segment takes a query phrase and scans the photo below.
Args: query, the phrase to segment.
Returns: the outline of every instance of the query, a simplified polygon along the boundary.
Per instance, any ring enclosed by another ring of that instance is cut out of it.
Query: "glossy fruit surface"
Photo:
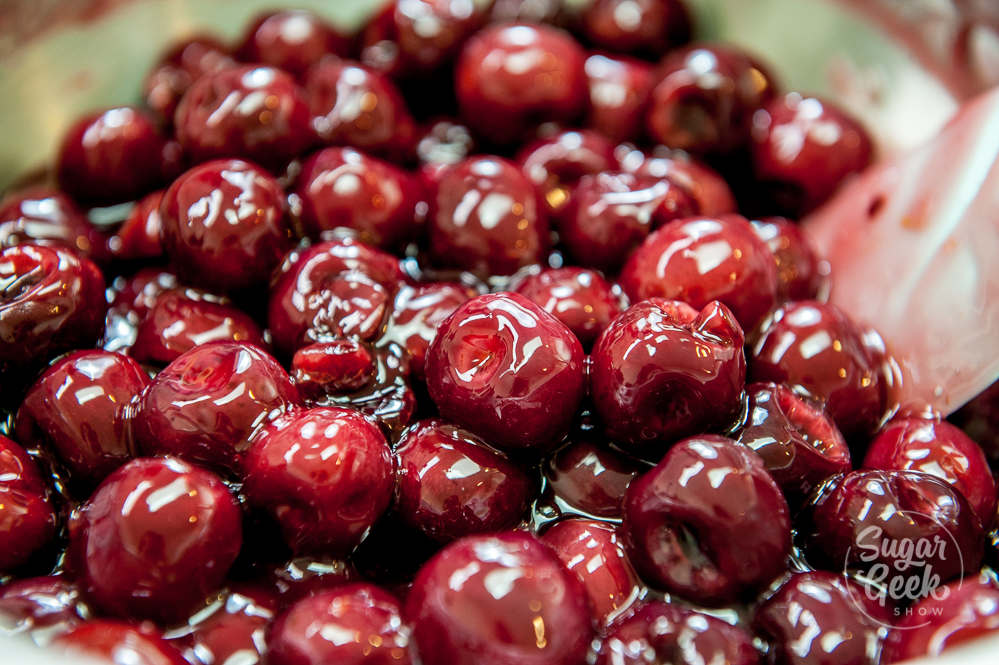
[[[515,291],[534,302],[568,326],[586,348],[590,347],[596,338],[622,310],[622,297],[598,271],[568,267],[556,269],[548,269],[528,276],[517,284]]]
[[[113,665],[189,665],[178,650],[165,641],[157,631],[148,627],[136,627],[124,622],[102,619],[86,622],[59,638],[58,645],[70,651],[98,658],[102,658]]]
[[[777,295],[779,301],[817,299],[828,277],[828,267],[820,259],[799,226],[792,221],[780,216],[751,221],[754,230],[770,249],[773,254],[777,267]]]
[[[586,130],[576,131],[561,131],[550,137],[540,139],[524,147],[518,154],[518,161],[524,173],[534,184],[549,213],[553,213],[566,203],[571,188],[582,176],[617,170],[618,166],[613,143],[598,133]]]
[[[0,247],[9,247],[24,243],[65,247],[86,256],[101,264],[108,259],[105,239],[67,195],[57,189],[39,186],[5,196],[0,207]]]
[[[340,32],[320,17],[308,11],[298,10],[285,10],[261,15],[247,28],[241,46],[236,50],[239,57],[246,62],[266,64],[300,77],[304,75],[308,68],[326,56],[332,54],[345,57],[349,54],[352,46],[350,37]]]
[[[149,71],[143,84],[143,98],[147,107],[157,114],[158,118],[163,124],[172,125],[176,108],[181,98],[193,82],[205,74],[215,72],[235,65],[235,61],[229,52],[228,48],[215,37],[206,35],[197,35],[189,39],[178,42],[160,58],[159,62]]]
[[[557,451],[548,461],[544,469],[547,482],[560,499],[575,509],[596,517],[609,518],[620,518],[623,513],[623,500],[628,484],[642,472],[644,466],[617,451],[585,438],[580,438]]]
[[[588,5],[581,15],[580,20],[583,34],[595,47],[629,53],[648,53],[655,56],[688,40],[690,35],[690,20],[685,6],[681,0],[596,0]]]
[[[622,56],[594,53],[587,57],[584,67],[589,92],[589,107],[586,114],[585,125],[616,141],[621,142],[638,139],[643,134],[645,112],[654,82],[654,68],[648,63]]]

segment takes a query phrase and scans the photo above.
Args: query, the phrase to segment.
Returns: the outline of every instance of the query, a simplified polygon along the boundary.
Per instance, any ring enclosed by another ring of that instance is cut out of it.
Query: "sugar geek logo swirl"
[[[963,578],[964,562],[958,543],[949,530],[932,516],[914,511],[901,510],[899,514],[917,523],[934,522],[940,529],[931,536],[897,538],[886,534],[880,526],[872,525],[860,531],[846,553],[843,570],[844,577],[852,577],[863,583],[858,586],[848,585],[850,598],[857,610],[878,624],[891,628],[899,628],[895,623],[901,618],[923,613],[922,620],[907,624],[904,629],[916,629],[926,625],[933,617],[927,614],[940,608],[918,608],[913,606],[920,600],[929,597],[941,600],[951,592],[944,584],[952,578],[959,580]],[[953,571],[955,562],[961,574],[943,580],[939,572],[945,562],[948,570]],[[884,610],[883,616],[873,616],[870,610],[874,606]]]

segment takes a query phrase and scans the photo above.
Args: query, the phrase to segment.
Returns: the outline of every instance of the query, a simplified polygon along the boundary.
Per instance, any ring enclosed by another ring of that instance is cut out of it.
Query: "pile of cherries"
[[[999,460],[999,390],[991,389],[952,419],[893,406],[891,361],[880,338],[822,299],[828,272],[795,222],[872,160],[872,142],[857,121],[827,101],[782,90],[770,70],[730,45],[690,44],[691,19],[679,0],[597,0],[573,13],[552,0],[395,0],[352,37],[307,12],[281,11],[260,17],[235,47],[203,35],[176,45],[146,77],[142,105],[111,108],[83,117],[65,134],[52,175],[10,193],[0,206],[0,393],[8,410],[0,451],[0,626],[126,665],[576,665],[675,664],[884,665],[935,652],[999,627],[995,482],[989,465]],[[902,542],[944,544],[907,552]]]

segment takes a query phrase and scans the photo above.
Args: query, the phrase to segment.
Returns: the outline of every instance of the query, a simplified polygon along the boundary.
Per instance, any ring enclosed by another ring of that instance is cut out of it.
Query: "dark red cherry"
[[[990,386],[956,412],[950,416],[950,421],[964,430],[973,440],[979,444],[989,461],[994,464],[999,463],[999,380]]]
[[[654,663],[673,663],[677,665],[692,665],[704,663],[724,663],[728,665],[758,665],[762,659],[753,642],[753,636],[743,628],[728,623],[716,617],[663,601],[652,601],[642,605],[636,613],[616,626],[605,639],[596,661],[597,665],[644,665]]]
[[[163,639],[160,633],[147,625],[134,626],[128,623],[104,619],[93,619],[80,625],[58,639],[56,644],[72,652],[103,659],[113,665],[190,665],[176,648]]]
[[[355,340],[344,340],[316,343],[300,348],[295,354],[292,361],[292,371],[295,383],[304,394],[311,399],[316,399],[328,393],[340,393],[358,390],[374,378],[376,371],[375,361],[371,352],[366,347]]]
[[[239,58],[245,62],[266,64],[288,72],[297,77],[303,76],[308,68],[329,54],[346,57],[352,49],[351,37],[335,28],[313,12],[302,10],[282,10],[261,15],[249,25],[236,52]]]
[[[613,523],[589,519],[575,518],[559,522],[544,532],[540,540],[553,549],[569,571],[575,574],[584,587],[590,599],[593,621],[598,628],[606,627],[622,616],[628,613],[647,591],[630,562]]]
[[[206,608],[201,608],[188,620],[187,625],[169,632],[171,643],[178,648],[192,665],[222,665],[226,663],[237,663],[241,665],[259,665],[264,662],[268,630],[278,610],[278,601],[273,593],[257,588],[241,586],[220,595],[218,599]]]
[[[443,323],[427,354],[426,371],[428,389],[442,416],[474,432],[491,445],[505,450],[534,454],[551,450],[566,431],[584,394],[583,352],[579,341],[565,325],[532,302],[517,294],[501,293],[476,297],[462,305]]]
[[[828,478],[851,470],[851,456],[846,442],[830,418],[817,406],[797,395],[785,385],[770,383],[755,383],[747,386],[748,406],[746,421],[735,436],[736,440],[754,450],[763,460],[767,469],[780,487],[791,505],[797,507],[815,487]]]
[[[633,169],[636,175],[665,179],[678,186],[689,194],[694,200],[697,214],[708,216],[718,216],[723,214],[736,212],[736,202],[729,186],[719,173],[679,151],[657,150],[651,156],[645,157],[640,153],[636,155],[640,159]],[[621,160],[623,164],[631,162],[631,155]]]
[[[108,242],[112,254],[117,258],[126,260],[141,259],[156,259],[164,255],[161,239],[161,225],[160,206],[165,191],[157,191],[147,195],[136,203],[129,215],[115,234]]]
[[[697,44],[669,53],[661,64],[658,73],[659,81],[653,89],[646,120],[647,131],[654,140],[669,147],[697,153],[726,153],[748,143],[754,112],[775,96],[775,83],[770,74],[750,56],[734,48],[715,45]]]
[[[922,471],[938,477],[955,487],[968,501],[985,526],[989,526],[994,515],[996,504],[996,484],[983,452],[978,445],[954,425],[939,420],[916,418],[903,418],[890,421],[871,442],[862,465],[869,469]]]
[[[872,140],[862,125],[842,109],[828,101],[795,93],[789,93],[769,102],[753,115],[751,149],[755,176],[764,186],[772,188],[777,206],[791,215],[804,214],[825,201],[847,176],[862,170],[871,163],[874,151]]]
[[[166,622],[186,618],[190,610],[220,586],[240,549],[242,538],[241,515],[236,501],[219,478],[211,473],[175,458],[142,458],[131,461],[108,476],[74,518],[70,526],[71,552],[87,596],[106,614],[134,619],[148,618]]]
[[[559,498],[572,508],[597,517],[610,518],[621,518],[623,511],[623,498],[629,483],[641,473],[644,467],[606,446],[600,446],[587,439],[580,439],[559,450],[545,465],[544,471],[548,484]]]
[[[754,617],[754,626],[770,641],[772,662],[781,665],[877,665],[881,640],[880,629],[891,622],[890,611],[883,606],[873,591],[837,572],[818,571],[793,574],[773,595],[757,608]]]
[[[403,619],[403,614],[398,600],[388,592],[369,584],[353,584],[300,600],[279,618],[271,631],[267,663],[271,665],[326,665],[333,662],[339,665],[410,665],[410,629]]]
[[[193,284],[220,291],[236,290],[264,283],[292,244],[292,232],[284,216],[284,193],[275,179],[257,166],[241,160],[217,160],[196,166],[179,177],[165,193],[161,205],[161,234],[164,250],[181,277]]]
[[[91,616],[91,611],[81,598],[79,590],[75,583],[60,575],[20,579],[12,581],[0,588],[0,616],[4,617],[3,625],[6,632],[28,632],[38,643],[44,643],[53,637],[69,631]]]
[[[883,585],[892,600],[908,603],[925,596],[941,583],[978,569],[983,556],[983,531],[979,520],[965,498],[955,489],[935,476],[917,471],[858,470],[835,478],[822,487],[812,500],[809,523],[801,529],[807,544],[807,556],[814,565],[834,571],[851,570],[860,572],[874,584]]]
[[[16,425],[17,437],[23,443],[54,452],[67,468],[74,483],[89,490],[115,469],[136,455],[133,428],[139,395],[149,382],[149,378],[135,360],[118,353],[95,350],[75,352],[59,360],[42,375],[29,390],[17,414]]]
[[[499,453],[491,449],[479,438],[467,431],[440,420],[427,420],[415,424],[403,434],[395,451],[397,472],[396,511],[403,521],[438,541],[447,542],[467,535],[497,531],[513,527],[523,518],[533,490],[532,481],[525,473]]]
[[[178,104],[174,118],[177,138],[187,155],[196,162],[213,159],[238,157],[276,168],[303,152],[314,142],[306,96],[290,75],[275,68],[261,65],[240,65],[206,74],[195,80]]]
[[[590,615],[586,593],[575,575],[571,574],[553,552],[531,535],[523,532],[504,532],[496,535],[466,537],[446,547],[421,569],[407,598],[406,614],[412,622],[414,646],[420,662],[460,665],[577,665],[583,661],[591,638]]]
[[[496,143],[509,143],[525,135],[534,125],[549,121],[570,122],[584,110],[587,90],[584,70],[585,52],[569,35],[555,28],[543,25],[514,24],[490,26],[478,33],[465,44],[457,63],[455,86],[463,120],[479,134]]]
[[[548,269],[528,276],[517,284],[515,291],[537,304],[568,326],[586,348],[590,347],[595,339],[622,310],[622,295],[597,271],[581,268],[568,267],[556,269]]]
[[[799,301],[785,304],[778,309],[755,346],[750,361],[750,375],[753,381],[771,381],[800,386],[825,403],[825,409],[848,440],[869,435],[879,422],[887,406],[887,379],[884,367],[885,358],[883,347],[871,335],[864,332],[835,306],[814,301]]]
[[[328,144],[345,145],[390,158],[407,157],[411,151],[415,137],[415,123],[400,92],[394,83],[385,76],[358,63],[346,60],[328,59],[319,63],[309,71],[305,85],[314,130],[322,141]]]
[[[539,139],[521,149],[518,154],[517,161],[526,176],[534,185],[549,214],[554,213],[567,203],[572,188],[583,176],[619,170],[614,143],[598,133],[586,130],[565,130],[547,138]]]
[[[165,365],[192,349],[209,342],[224,341],[241,342],[265,346],[263,334],[254,320],[226,299],[221,299],[195,289],[172,288],[156,295],[151,307],[139,324],[130,355],[140,362]]]
[[[45,492],[47,485],[30,455],[21,446],[5,436],[0,435],[0,486],[11,488],[16,487],[41,494]]]
[[[523,266],[539,263],[545,256],[549,243],[547,218],[541,209],[533,185],[513,163],[499,157],[481,156],[471,158],[444,169],[434,183],[430,196],[429,238],[431,258],[439,265],[470,270],[482,276],[511,274]]]
[[[255,438],[244,460],[244,491],[251,504],[269,512],[280,524],[285,541],[297,553],[322,553],[347,554],[356,546],[389,504],[393,487],[391,452],[381,430],[356,411],[337,407],[295,410],[268,423]]]
[[[999,614],[995,611],[999,603],[999,588],[993,579],[983,576],[970,576],[937,589],[935,594],[920,601],[906,610],[886,639],[880,662],[887,665],[926,656],[931,657],[936,656],[951,648],[999,631]]]
[[[585,73],[588,87],[589,103],[584,124],[616,142],[635,141],[643,135],[646,110],[654,82],[654,68],[648,63],[621,56],[595,53],[588,56],[585,62]]]
[[[797,224],[785,218],[771,217],[760,220],[752,220],[751,224],[755,232],[769,247],[774,257],[777,268],[777,293],[778,301],[801,300],[815,299],[819,296],[828,278],[828,265],[819,259],[814,249]]]
[[[190,462],[229,472],[237,470],[255,432],[271,419],[297,405],[300,395],[287,373],[276,360],[257,346],[240,342],[220,341],[196,346],[173,361],[155,377],[142,396],[135,424],[135,436],[138,447],[144,455],[175,455]]]
[[[678,442],[656,467],[631,483],[627,492],[622,532],[633,564],[650,584],[698,603],[711,604],[726,603],[761,589],[785,569],[791,543],[789,509],[780,489],[767,472],[761,459],[746,447],[720,436],[705,435]]]
[[[34,553],[51,540],[56,530],[56,515],[45,494],[34,489],[28,488],[15,481],[9,483],[0,481],[0,572],[7,572],[29,561]]]
[[[721,431],[732,424],[741,409],[741,396],[745,380],[744,334],[727,307],[716,302],[709,303],[699,312],[685,303],[655,298],[634,305],[612,321],[598,339],[591,354],[590,381],[594,405],[610,436],[628,451],[654,461],[676,440],[705,431]]]
[[[171,48],[149,72],[143,84],[143,98],[147,107],[156,113],[162,124],[173,124],[175,110],[181,98],[193,82],[205,74],[213,73],[235,65],[235,61],[229,53],[228,48],[212,36],[201,35],[180,42]]]
[[[596,0],[585,7],[579,18],[582,35],[596,47],[626,53],[640,52],[658,57],[668,50],[689,40],[691,31],[690,18],[682,0]]]
[[[135,199],[147,193],[159,185],[164,175],[163,154],[165,143],[152,118],[138,108],[121,106],[86,115],[71,126],[63,138],[57,159],[57,177],[60,187],[78,201],[99,205],[112,204]]]
[[[99,263],[105,262],[109,258],[105,239],[67,195],[57,190],[44,187],[34,187],[5,197],[0,208],[0,247],[9,247],[24,243],[65,247],[84,255]]]
[[[294,191],[300,202],[300,216],[306,234],[313,238],[321,237],[337,229],[351,229],[361,241],[381,247],[396,247],[415,237],[418,229],[416,208],[423,198],[422,189],[415,178],[393,165],[348,148],[328,148],[313,155],[303,166]]]
[[[475,148],[475,143],[469,129],[454,119],[444,118],[429,123],[421,132],[416,145],[417,157],[422,164],[427,165],[453,164],[462,161],[473,153]]]
[[[672,221],[652,234],[630,257],[620,275],[621,285],[633,303],[652,296],[684,301],[697,309],[703,307],[715,299],[730,308],[744,330],[752,330],[776,304],[777,275],[774,259],[766,244],[756,235],[748,221],[736,215],[729,215],[717,218],[695,217]]]
[[[266,582],[279,596],[282,606],[288,606],[303,598],[346,585],[356,579],[358,573],[350,563],[341,559],[326,556],[314,557],[296,557],[268,569]]]
[[[9,383],[16,373],[31,367],[67,350],[91,347],[102,333],[106,308],[104,293],[105,284],[100,269],[89,260],[67,249],[29,244],[23,244],[0,251],[0,375]]]

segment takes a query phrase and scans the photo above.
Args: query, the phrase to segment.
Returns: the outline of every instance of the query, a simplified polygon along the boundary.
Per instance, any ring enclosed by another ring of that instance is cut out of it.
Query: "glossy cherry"
[[[239,551],[242,540],[241,513],[235,500],[218,476],[170,456],[166,458],[142,458],[131,461],[108,476],[84,506],[75,514],[70,526],[71,551],[74,564],[87,595],[104,613],[125,618],[148,618],[166,622],[186,618],[190,610],[220,586]]]
[[[584,394],[583,351],[579,341],[565,325],[532,302],[517,294],[501,293],[476,297],[462,305],[443,323],[427,354],[426,371],[428,389],[442,416],[482,437],[489,444],[505,450],[536,455],[550,450],[567,429]]]
[[[791,546],[790,520],[788,506],[778,486],[767,472],[761,459],[746,447],[721,436],[705,435],[684,440],[673,447],[656,467],[631,483],[627,492],[622,532],[633,564],[650,584],[698,603],[711,604],[727,603],[760,589],[782,572]]]
[[[6,572],[29,561],[33,553],[47,543],[56,534],[56,515],[46,495],[46,487],[33,460],[29,457],[22,447],[5,437],[0,436],[0,572]]]
[[[498,157],[482,156],[471,158],[444,169],[434,183],[430,196],[429,238],[431,259],[439,265],[469,270],[483,277],[490,275],[509,275],[524,266],[541,262],[547,251],[549,242],[547,218],[540,205],[533,185],[513,163]]]
[[[596,0],[587,5],[579,17],[582,34],[591,43],[597,47],[627,53],[643,53],[660,57],[665,51],[689,40],[691,31],[690,18],[682,0]]]
[[[599,133],[587,130],[566,130],[528,144],[518,152],[517,161],[524,173],[535,186],[549,214],[557,212],[567,202],[573,185],[583,176],[619,170],[614,144]]]
[[[517,284],[515,291],[537,304],[568,326],[586,348],[590,347],[595,339],[622,310],[622,297],[600,273],[589,269],[568,267],[556,269],[549,269],[529,275]]]
[[[6,632],[28,632],[37,643],[44,643],[53,637],[73,629],[91,615],[91,611],[82,599],[78,586],[62,575],[28,578],[11,581],[0,588],[0,614],[3,618],[1,622]]]
[[[590,381],[594,405],[610,436],[628,451],[654,461],[676,440],[705,431],[721,431],[732,424],[741,408],[741,398],[746,372],[742,330],[728,309],[717,302],[709,303],[699,312],[685,303],[655,298],[635,304],[613,321],[598,339],[591,354]]]
[[[256,437],[244,460],[244,491],[251,504],[269,512],[280,524],[285,541],[297,554],[318,552],[345,554],[353,550],[391,501],[393,463],[387,442],[378,427],[354,410],[333,407],[295,410],[268,423]]]
[[[810,301],[799,301],[786,304],[777,309],[754,348],[750,360],[750,375],[753,381],[771,381],[800,386],[825,403],[825,409],[848,440],[868,436],[880,421],[887,404],[887,382],[884,349],[879,340],[864,332],[843,312],[833,305]]]
[[[457,163],[471,155],[475,147],[475,143],[470,130],[455,119],[444,118],[433,121],[424,127],[418,138],[416,146],[417,157],[422,164],[436,165]]]
[[[279,596],[282,606],[288,606],[303,598],[346,585],[356,579],[357,573],[350,563],[342,559],[325,556],[305,556],[292,558],[268,569],[266,582]]]
[[[278,610],[277,598],[272,593],[252,587],[240,587],[222,594],[206,608],[201,609],[189,619],[186,625],[169,633],[171,643],[182,650],[186,659],[194,665],[212,665],[230,663],[240,663],[244,665],[258,665],[263,662],[267,646],[267,632]]]
[[[639,158],[632,171],[637,175],[665,179],[678,186],[689,194],[694,199],[697,214],[708,216],[718,216],[723,214],[736,212],[736,202],[730,187],[720,174],[702,163],[694,160],[683,152],[658,149],[649,156],[638,153],[634,156]],[[622,159],[622,164],[630,164],[634,157],[630,155]]]
[[[479,32],[466,43],[458,60],[455,77],[455,87],[463,119],[474,130],[491,141],[499,143],[510,142],[525,135],[532,125],[548,121],[570,122],[584,110],[586,94],[585,52],[570,36],[558,29],[545,25],[513,24],[490,26]]]
[[[548,461],[543,469],[547,482],[558,498],[572,508],[596,517],[609,518],[620,518],[623,513],[623,499],[628,485],[645,469],[641,465],[608,447],[598,445],[584,437],[560,449]]]
[[[159,632],[148,626],[135,626],[128,623],[104,619],[94,619],[80,625],[58,639],[57,644],[69,651],[104,659],[112,665],[190,665],[176,648],[163,639]]]
[[[35,187],[6,196],[0,205],[0,247],[9,247],[24,243],[64,247],[82,254],[99,263],[105,262],[109,258],[105,239],[67,195],[58,190],[45,187]]]
[[[8,488],[15,487],[39,493],[45,493],[46,485],[34,461],[21,445],[0,434],[0,485]]]
[[[466,537],[446,547],[421,569],[407,598],[406,614],[411,620],[416,651],[421,662],[457,665],[576,665],[584,660],[591,635],[590,614],[586,594],[576,576],[568,571],[554,553],[529,534],[521,532],[504,532],[496,535]]]
[[[288,72],[297,77],[302,77],[308,68],[330,54],[347,57],[352,49],[351,38],[335,28],[313,12],[302,10],[282,10],[261,15],[250,24],[236,53],[241,60],[251,63],[262,63]]]
[[[121,226],[108,242],[111,253],[117,258],[126,260],[145,259],[158,259],[164,253],[161,241],[161,225],[160,207],[164,191],[155,191],[145,196],[137,202]]]
[[[606,136],[613,141],[620,142],[637,140],[643,133],[645,114],[655,80],[653,67],[648,63],[621,56],[597,53],[588,56],[585,62],[585,72],[589,96],[589,103],[584,124]]]
[[[821,261],[799,226],[790,220],[780,217],[771,217],[760,220],[751,220],[752,228],[771,250],[777,266],[777,297],[779,301],[816,299],[822,291],[828,277],[828,265]]]
[[[374,378],[376,371],[375,359],[370,351],[363,345],[355,340],[346,339],[329,342],[322,342],[303,347],[296,351],[292,361],[292,371],[295,383],[309,399],[318,399],[328,393],[343,393],[358,390]]]
[[[156,113],[162,123],[172,125],[176,108],[181,98],[193,82],[205,74],[216,72],[235,65],[235,61],[230,54],[226,46],[214,37],[205,35],[199,35],[178,43],[162,56],[158,64],[150,70],[143,84],[143,98],[147,107]]]

